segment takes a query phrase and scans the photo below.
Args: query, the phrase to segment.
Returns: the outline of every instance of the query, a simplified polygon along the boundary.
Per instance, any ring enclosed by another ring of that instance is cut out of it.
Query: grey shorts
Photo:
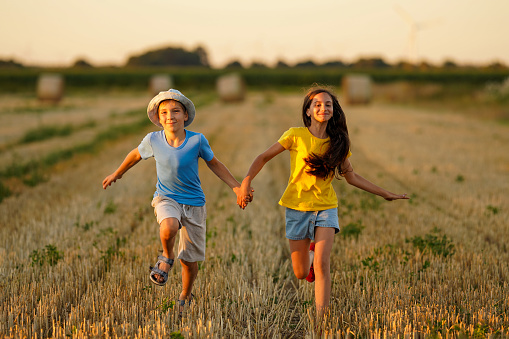
[[[176,218],[179,222],[180,235],[178,249],[178,259],[190,262],[203,261],[205,258],[206,232],[206,206],[193,206],[180,204],[173,199],[162,196],[155,196],[152,201],[152,205],[159,225],[164,219],[171,218]]]
[[[288,208],[286,208],[286,237],[291,240],[298,240],[309,239],[314,240],[315,231],[315,227],[330,227],[335,229],[335,233],[340,232],[337,208],[318,211],[300,211]]]

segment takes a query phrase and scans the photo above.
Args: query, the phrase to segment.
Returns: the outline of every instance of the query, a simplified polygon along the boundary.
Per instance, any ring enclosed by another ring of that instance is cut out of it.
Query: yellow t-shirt
[[[327,150],[329,139],[320,139],[312,135],[306,126],[305,127],[291,128],[282,135],[278,142],[286,149],[290,151],[291,161],[291,172],[287,187],[279,202],[282,206],[301,211],[315,211],[324,210],[338,207],[338,202],[337,197],[332,185],[333,175],[325,179],[311,175],[306,172],[309,168],[304,159],[313,153],[319,155],[323,154]],[[348,157],[352,154],[349,152]]]

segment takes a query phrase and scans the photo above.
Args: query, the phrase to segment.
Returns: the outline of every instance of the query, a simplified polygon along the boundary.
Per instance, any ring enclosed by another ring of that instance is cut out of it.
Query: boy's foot
[[[179,307],[179,318],[181,318],[187,301],[187,305],[190,306],[193,300],[194,296],[195,295],[191,293],[191,295],[187,297],[187,300],[177,300],[177,303]]]
[[[311,261],[310,271],[308,276],[306,278],[307,281],[310,282],[314,282],[315,280],[315,278],[313,264],[314,253],[311,256],[311,253],[310,253]],[[313,252],[315,248],[315,243],[313,242],[311,242],[310,247],[310,252]]]
[[[154,267],[150,267],[151,271],[150,276],[150,280],[155,284],[160,286],[164,286],[168,279],[168,271],[173,267],[174,260],[160,255],[157,262]]]

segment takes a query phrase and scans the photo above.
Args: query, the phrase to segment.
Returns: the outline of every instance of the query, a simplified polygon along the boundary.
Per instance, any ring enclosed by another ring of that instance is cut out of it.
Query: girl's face
[[[184,124],[188,119],[188,115],[183,106],[180,102],[173,100],[167,100],[160,103],[158,110],[159,116],[159,121],[165,130],[173,132],[179,131],[184,129]]]
[[[311,102],[310,106],[306,113],[311,119],[311,123],[315,122],[316,123],[325,123],[332,118],[333,114],[333,102],[331,96],[324,92],[322,92],[316,95],[315,95]]]

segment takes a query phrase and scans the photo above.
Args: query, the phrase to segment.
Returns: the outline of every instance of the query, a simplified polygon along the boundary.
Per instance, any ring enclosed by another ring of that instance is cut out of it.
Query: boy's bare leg
[[[182,291],[180,295],[179,300],[187,300],[191,295],[192,288],[198,272],[198,262],[189,262],[184,260],[180,260],[182,267]]]
[[[315,276],[315,299],[317,315],[317,321],[321,321],[324,315],[327,311],[330,303],[331,285],[330,262],[330,256],[333,244],[335,229],[328,227],[315,227],[315,245],[314,262],[313,264]]]
[[[160,239],[162,244],[163,250],[162,255],[170,259],[174,259],[174,245],[175,241],[179,228],[179,223],[178,219],[174,218],[166,218],[161,221],[160,226]],[[159,269],[166,272],[170,270],[170,266],[163,262],[159,264]],[[156,280],[157,278],[160,283],[164,282],[164,278],[155,273]]]

